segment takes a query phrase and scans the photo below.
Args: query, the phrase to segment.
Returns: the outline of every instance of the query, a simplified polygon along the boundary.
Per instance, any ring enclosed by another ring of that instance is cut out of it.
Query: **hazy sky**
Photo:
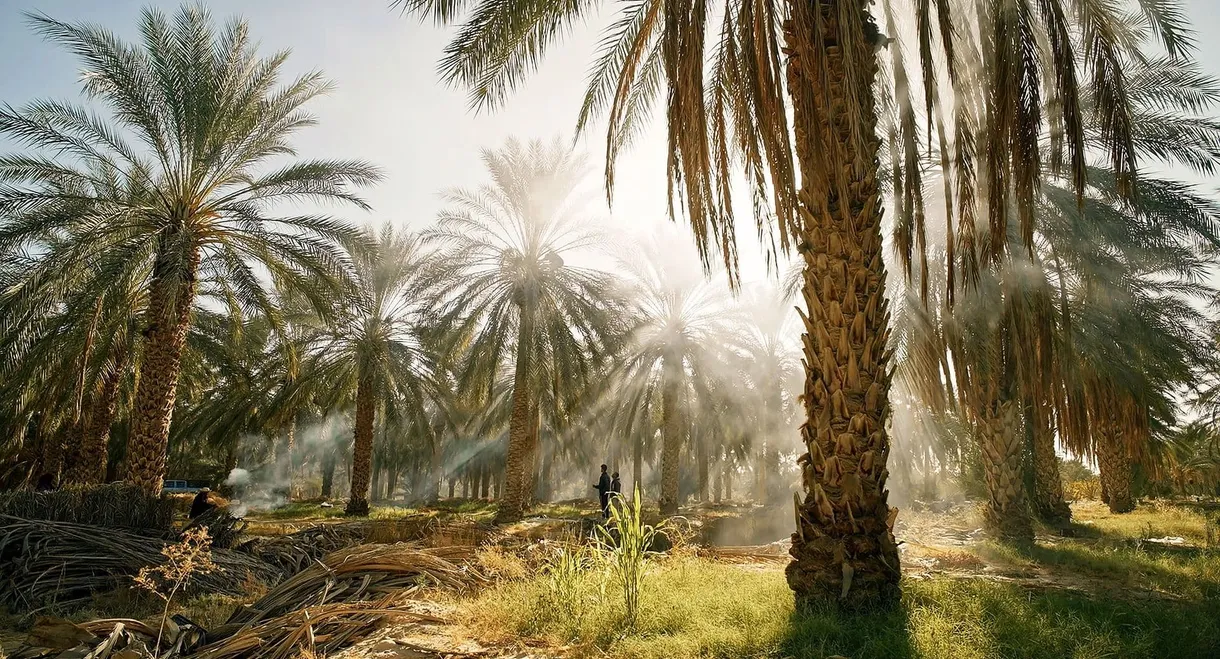
[[[457,185],[477,185],[483,177],[478,150],[498,145],[510,136],[570,139],[583,93],[585,78],[606,15],[593,20],[550,53],[542,69],[500,111],[476,116],[467,110],[464,93],[440,84],[435,68],[448,32],[390,12],[387,0],[213,0],[207,3],[218,20],[237,14],[245,16],[264,53],[289,47],[293,52],[286,67],[292,74],[319,68],[338,84],[335,92],[311,106],[321,125],[301,133],[296,143],[304,156],[366,159],[385,168],[388,180],[367,193],[376,210],[367,216],[352,212],[353,220],[387,220],[419,226],[432,220],[439,208],[438,190]],[[100,23],[132,39],[139,10],[148,0],[0,0],[0,102],[18,105],[39,97],[78,99],[78,65],[66,52],[32,34],[21,13],[40,10],[56,18]],[[644,231],[666,218],[664,127],[658,123],[619,163],[612,223],[622,229]],[[1200,38],[1199,58],[1210,73],[1220,75],[1220,20],[1215,0],[1186,0]],[[740,252],[747,277],[763,274],[749,219],[743,216],[739,230]],[[583,143],[596,174],[600,176],[604,126],[598,126]],[[179,2],[152,2],[171,13]],[[619,3],[608,2],[605,15]]]

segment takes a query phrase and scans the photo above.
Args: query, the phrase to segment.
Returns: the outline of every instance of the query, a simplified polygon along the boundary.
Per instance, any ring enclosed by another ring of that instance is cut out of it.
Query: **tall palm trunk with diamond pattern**
[[[818,19],[811,25],[790,21],[783,27],[788,50],[787,80],[794,107],[795,146],[803,178],[798,196],[802,226],[797,245],[804,262],[803,294],[808,314],[804,317],[805,407],[808,419],[800,431],[807,450],[799,459],[805,495],[796,502],[796,524],[787,579],[799,603],[836,603],[847,610],[892,605],[899,599],[900,564],[892,527],[897,510],[888,507],[885,464],[889,449],[885,425],[890,385],[889,318],[881,240],[882,204],[878,181],[879,153],[873,85],[876,75],[876,58],[866,31],[874,26],[863,0],[796,0],[810,3]],[[847,188],[831,185],[826,198],[819,199],[809,173],[819,168],[847,173]],[[826,150],[816,148],[818,134],[838,143]]]

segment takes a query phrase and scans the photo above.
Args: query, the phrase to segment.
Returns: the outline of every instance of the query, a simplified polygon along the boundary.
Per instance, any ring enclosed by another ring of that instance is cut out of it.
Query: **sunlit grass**
[[[1141,502],[1132,513],[1112,514],[1106,505],[1096,501],[1073,503],[1073,517],[1079,531],[1084,535],[1096,534],[1118,538],[1139,539],[1172,536],[1180,537],[1189,542],[1201,546],[1206,544],[1207,515],[1200,509],[1183,504],[1164,501]]]
[[[901,657],[921,658],[1166,657],[1214,657],[1220,645],[1220,553],[1203,548],[1167,548],[1137,541],[1141,538],[1175,535],[1198,540],[1204,532],[1203,516],[1188,509],[1150,506],[1137,512],[1132,521],[1112,520],[1091,508],[1077,518],[1098,520],[1099,533],[1020,549],[986,542],[961,552],[963,569],[979,573],[978,578],[904,578],[902,606],[889,613],[844,617],[833,611],[796,611],[781,569],[767,566],[735,566],[687,556],[656,561],[643,590],[641,614],[635,631],[626,631],[621,595],[599,570],[588,570],[577,582],[579,606],[556,606],[554,590],[545,577],[529,570],[459,604],[469,633],[490,643],[512,645],[524,639],[566,649],[574,656],[668,659],[757,657],[807,659],[839,655],[855,659]],[[1017,580],[988,577],[988,573],[1015,576]],[[984,563],[994,566],[986,575],[979,570]]]
[[[981,658],[1002,657],[1160,657],[1171,637],[1174,657],[1208,657],[1220,643],[1220,606],[1206,599],[1192,603],[1100,598],[1060,591],[1035,592],[1011,583],[943,578],[905,581],[903,607],[888,614],[843,617],[832,611],[795,613],[792,595],[780,570],[749,569],[685,557],[656,568],[644,590],[640,620],[634,633],[624,632],[621,598],[611,592],[603,594],[600,579],[591,573],[581,584],[584,607],[555,608],[543,578],[504,583],[463,604],[463,615],[475,637],[507,645],[531,637],[555,646],[571,645],[578,656],[596,656],[680,659],[703,657],[793,657],[798,659],[841,655],[858,659],[873,657]]]

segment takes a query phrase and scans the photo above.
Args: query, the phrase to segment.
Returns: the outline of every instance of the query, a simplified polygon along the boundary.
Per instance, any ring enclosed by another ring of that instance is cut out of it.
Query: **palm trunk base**
[[[345,508],[345,514],[349,516],[355,516],[368,517],[370,510],[370,505],[368,499],[358,498],[351,498]]]
[[[1071,511],[1070,506],[1063,500],[1056,502],[1047,502],[1039,501],[1034,504],[1034,513],[1040,521],[1050,526],[1061,527],[1068,526],[1071,522]]]
[[[1103,487],[1104,499],[1112,513],[1119,514],[1131,512],[1135,507],[1131,492],[1131,470],[1130,459],[1120,437],[1116,438],[1104,434],[1097,441],[1097,455],[1101,482]]]
[[[980,449],[988,493],[988,501],[983,511],[984,525],[988,532],[998,539],[1010,542],[1028,542],[1033,540],[1033,528],[1025,492],[1025,485],[1022,474],[1023,446],[1016,422],[1015,409],[1012,402],[998,403],[995,409],[988,406],[979,422]]]
[[[1026,542],[1032,542],[1034,535],[1032,521],[1027,509],[1017,506],[1011,506],[1005,509],[1001,509],[991,502],[984,506],[983,515],[984,527],[990,535],[1001,541],[1021,543]]]
[[[824,607],[833,606],[844,611],[866,611],[892,608],[900,602],[900,562],[897,547],[883,515],[860,515],[854,526],[848,519],[829,526],[819,525],[828,535],[802,540],[799,533],[793,535],[790,553],[794,560],[785,568],[787,583],[794,592],[798,606]]]

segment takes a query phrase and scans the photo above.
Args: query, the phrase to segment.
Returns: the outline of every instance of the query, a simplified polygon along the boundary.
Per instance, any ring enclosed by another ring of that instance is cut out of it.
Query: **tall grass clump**
[[[655,526],[642,523],[641,515],[641,495],[637,484],[631,501],[623,501],[621,497],[616,497],[610,508],[610,517],[607,525],[597,527],[595,537],[597,549],[608,569],[611,581],[622,588],[624,601],[624,624],[629,629],[635,629],[639,614],[640,600],[647,569],[647,557],[657,534],[666,526],[664,521]]]

